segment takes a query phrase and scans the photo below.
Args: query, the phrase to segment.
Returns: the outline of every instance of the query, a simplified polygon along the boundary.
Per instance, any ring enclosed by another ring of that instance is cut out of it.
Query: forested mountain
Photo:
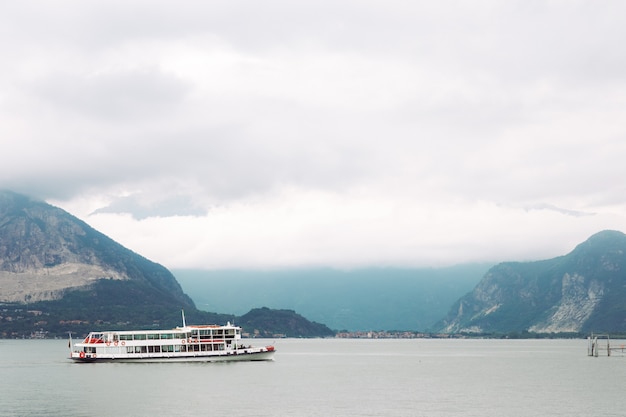
[[[291,336],[312,335],[320,337],[334,336],[335,332],[330,329],[325,325],[307,320],[292,310],[286,310],[284,309],[274,310],[265,307],[252,310],[238,318],[237,324],[246,329],[257,329],[254,337],[273,337],[277,335]]]
[[[508,262],[493,266],[472,292],[457,301],[445,319],[438,324],[437,329],[444,332],[499,332],[524,331],[542,333],[575,332],[626,332],[626,235],[617,231],[604,231],[594,235],[579,245],[570,253],[564,256],[536,262]]]

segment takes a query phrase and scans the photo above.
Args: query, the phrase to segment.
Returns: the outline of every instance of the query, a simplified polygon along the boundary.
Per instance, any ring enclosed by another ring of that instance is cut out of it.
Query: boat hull
[[[105,362],[146,363],[183,362],[223,362],[246,361],[269,361],[273,360],[275,350],[262,350],[264,351],[215,353],[208,355],[202,355],[198,354],[194,355],[171,355],[167,356],[163,355],[134,355],[131,357],[120,355],[88,355],[82,356],[73,354],[70,358],[76,362],[83,363]]]

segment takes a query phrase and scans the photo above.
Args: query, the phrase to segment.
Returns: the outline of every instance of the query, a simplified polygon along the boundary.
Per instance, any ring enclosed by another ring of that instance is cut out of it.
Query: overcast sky
[[[0,188],[28,194],[59,206],[129,248],[169,268],[273,268],[307,266],[350,268],[368,266],[438,266],[462,263],[537,260],[565,254],[593,234],[604,229],[626,230],[626,1],[393,1],[186,1],[2,1],[0,11]]]

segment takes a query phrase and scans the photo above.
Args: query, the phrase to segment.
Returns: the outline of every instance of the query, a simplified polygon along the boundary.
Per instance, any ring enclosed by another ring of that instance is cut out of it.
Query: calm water
[[[276,341],[277,351],[275,361],[211,364],[123,364],[119,363],[75,364],[67,360],[67,340],[24,341],[0,340],[0,416],[207,416],[482,416],[624,416],[626,412],[626,356],[592,358],[586,357],[586,340],[383,340],[287,339]]]

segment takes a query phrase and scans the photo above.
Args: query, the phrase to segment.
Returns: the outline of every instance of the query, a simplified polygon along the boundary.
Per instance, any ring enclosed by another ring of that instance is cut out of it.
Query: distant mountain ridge
[[[292,309],[315,321],[325,324],[335,330],[361,331],[374,330],[402,330],[425,331],[446,315],[451,305],[474,287],[492,265],[484,264],[470,264],[441,268],[363,268],[345,271],[327,268],[311,268],[276,270],[218,270],[214,271],[192,270],[172,270],[185,291],[191,295],[198,308],[209,311],[219,311],[240,314],[260,306]],[[215,293],[223,295],[216,298]]]
[[[585,332],[593,331],[626,332],[626,235],[618,231],[606,230],[593,235],[567,255],[548,260],[521,263],[517,262],[502,263],[491,268],[473,291],[458,300],[444,319],[435,326],[435,330],[449,333],[464,332],[474,333],[524,331],[540,333]]]

